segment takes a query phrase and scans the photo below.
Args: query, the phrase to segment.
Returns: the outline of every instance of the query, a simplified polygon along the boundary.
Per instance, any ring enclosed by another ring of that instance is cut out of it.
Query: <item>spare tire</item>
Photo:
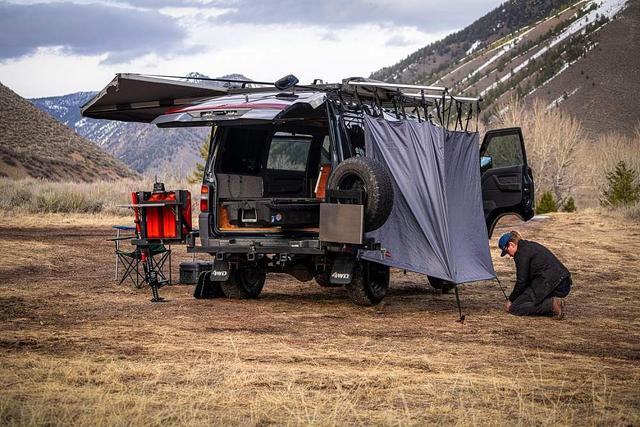
[[[391,179],[385,167],[377,160],[366,157],[352,157],[341,162],[330,176],[326,188],[333,190],[340,190],[363,189],[365,193],[364,210],[364,230],[368,232],[378,229],[386,222],[392,210],[394,195]]]

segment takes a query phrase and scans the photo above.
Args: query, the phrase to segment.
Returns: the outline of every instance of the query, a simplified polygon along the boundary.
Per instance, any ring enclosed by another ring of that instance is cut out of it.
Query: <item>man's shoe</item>
[[[552,299],[552,309],[554,318],[560,320],[564,318],[565,311],[564,308],[564,302],[562,298],[554,297]]]

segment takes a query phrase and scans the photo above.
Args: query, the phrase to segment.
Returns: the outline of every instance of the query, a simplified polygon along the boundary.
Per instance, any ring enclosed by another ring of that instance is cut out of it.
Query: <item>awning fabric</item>
[[[387,222],[379,230],[369,233],[367,237],[374,237],[388,251],[384,258],[380,252],[371,251],[363,253],[363,258],[391,266],[448,280],[458,284],[473,281],[493,279],[495,274],[490,254],[481,193],[478,133],[452,132],[426,122],[419,123],[411,120],[391,121],[365,116],[365,133],[366,155],[375,158],[387,166],[392,178],[394,189],[394,206]]]
[[[196,83],[187,81],[169,79],[133,74],[118,74],[111,82],[91,100],[81,107],[82,116],[100,119],[105,119],[134,122],[142,122],[149,123],[169,109],[194,103],[205,99],[227,94],[228,89],[215,82],[205,81]]]

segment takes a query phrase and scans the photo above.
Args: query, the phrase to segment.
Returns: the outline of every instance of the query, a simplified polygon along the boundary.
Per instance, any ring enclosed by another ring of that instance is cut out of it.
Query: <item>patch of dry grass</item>
[[[0,419],[3,424],[41,425],[45,424],[102,425],[255,425],[276,424],[311,425],[379,424],[386,425],[423,425],[427,423],[442,423],[462,425],[521,423],[525,424],[564,425],[587,419],[596,424],[636,419],[633,413],[616,401],[605,374],[598,372],[578,385],[565,376],[558,383],[558,375],[563,376],[557,366],[548,366],[540,355],[528,359],[524,355],[522,369],[510,377],[500,373],[499,367],[482,375],[466,372],[464,363],[449,373],[422,375],[390,364],[391,351],[380,360],[360,360],[360,367],[321,366],[302,350],[290,349],[285,357],[297,359],[296,368],[253,362],[251,352],[227,341],[219,348],[189,362],[154,356],[138,360],[84,356],[53,358],[28,353],[19,358],[6,360],[8,370],[2,380],[3,398],[0,404]],[[441,361],[429,360],[436,367]],[[22,404],[27,395],[30,405]]]
[[[114,235],[102,218],[92,224],[90,215],[73,214],[75,222],[59,228],[55,221],[63,216],[48,214],[46,226],[23,226],[40,221],[41,215],[3,216],[0,249],[5,255],[0,265],[0,425],[266,425],[414,425],[439,424],[635,425],[640,423],[640,365],[640,308],[633,302],[640,298],[640,241],[632,238],[623,252],[617,236],[640,236],[640,226],[612,213],[590,210],[572,214],[557,214],[522,225],[507,224],[495,232],[516,228],[527,238],[546,243],[573,272],[574,288],[568,299],[568,318],[561,322],[545,318],[519,318],[502,313],[499,291],[494,283],[468,284],[461,291],[466,324],[457,324],[454,297],[429,291],[421,275],[393,270],[390,294],[382,306],[371,308],[353,307],[342,289],[323,289],[312,283],[299,283],[287,276],[270,275],[260,300],[193,300],[191,287],[175,286],[161,289],[170,302],[160,305],[150,304],[148,292],[114,285],[112,247],[105,239]],[[514,276],[513,261],[493,255],[496,269],[506,287]],[[174,266],[189,258],[182,247],[175,247]]]

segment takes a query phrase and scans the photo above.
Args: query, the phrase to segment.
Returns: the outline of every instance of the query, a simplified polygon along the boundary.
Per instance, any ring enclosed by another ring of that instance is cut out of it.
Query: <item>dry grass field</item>
[[[168,303],[151,305],[149,291],[114,285],[110,226],[127,220],[108,216],[0,213],[0,424],[5,425],[239,425],[423,425],[433,423],[467,425],[535,424],[640,425],[640,223],[595,211],[557,215],[519,227],[525,237],[545,243],[554,250],[573,272],[575,285],[568,299],[568,315],[562,322],[548,318],[518,318],[503,313],[500,290],[491,282],[465,285],[461,293],[467,323],[458,323],[454,296],[432,292],[421,276],[393,271],[391,293],[380,307],[365,308],[353,306],[342,289],[326,289],[283,276],[270,276],[260,300],[193,300],[191,286],[175,286],[161,289]],[[494,251],[494,261],[502,282],[510,286],[514,277],[512,260],[500,259]],[[175,265],[188,257],[182,248],[176,248]]]

